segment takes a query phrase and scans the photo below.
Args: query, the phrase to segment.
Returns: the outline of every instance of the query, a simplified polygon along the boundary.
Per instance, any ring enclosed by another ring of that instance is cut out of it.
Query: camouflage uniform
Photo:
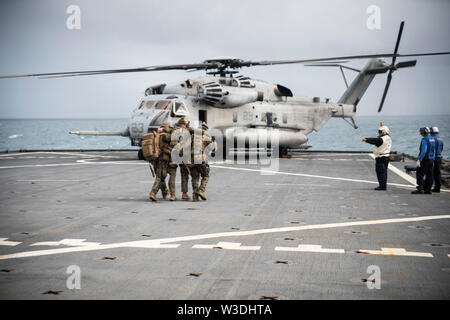
[[[193,156],[192,158],[192,162],[190,166],[190,171],[192,179],[193,197],[193,201],[198,201],[200,196],[203,200],[207,200],[205,193],[207,183],[208,183],[210,175],[210,168],[207,163],[206,154],[203,153],[202,158],[202,163],[195,163]],[[209,135],[208,136],[207,130],[208,128],[206,124],[202,124],[202,141],[203,145],[202,148],[202,152],[210,143],[215,143]],[[194,154],[193,150],[191,154]],[[191,140],[194,141],[194,139]],[[201,182],[200,181],[201,177]]]
[[[161,151],[160,155],[155,164],[155,173],[156,177],[151,191],[150,198],[155,201],[156,197],[155,196],[160,189],[163,193],[163,195],[167,192],[167,188],[165,184],[165,180],[168,173],[169,175],[169,192],[171,195],[171,200],[176,200],[175,193],[175,180],[176,176],[177,166],[171,162],[171,133],[173,129],[167,125],[163,127],[163,131],[160,135],[159,139],[160,139],[159,143]],[[152,194],[154,197],[153,199]]]
[[[188,191],[189,173],[189,169],[186,164],[182,163],[179,164],[180,169],[181,179],[181,183],[182,199],[187,200],[191,198],[187,195]],[[189,126],[189,121],[183,118],[181,118],[177,123],[175,129],[181,128],[185,128],[191,131],[192,130]],[[182,155],[182,152],[179,154]]]
[[[187,195],[188,191],[189,173],[189,171],[186,164],[180,164],[179,167],[180,167],[181,179],[181,190],[183,194],[186,193]]]

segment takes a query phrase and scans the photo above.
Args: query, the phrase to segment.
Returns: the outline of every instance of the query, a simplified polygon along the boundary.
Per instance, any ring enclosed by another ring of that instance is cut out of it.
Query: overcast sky
[[[138,67],[167,64],[196,63],[215,56],[234,56],[247,60],[297,59],[349,55],[387,53],[393,52],[400,21],[406,21],[399,53],[412,53],[438,51],[450,51],[450,23],[448,17],[450,1],[446,0],[347,0],[343,1],[253,0],[164,0],[130,1],[2,0],[0,6],[0,75]],[[152,72],[53,79],[0,79],[0,118],[128,118],[149,85],[202,76],[202,72],[160,71]],[[450,55],[431,57],[418,57],[417,67],[395,71],[382,114],[391,115],[430,114],[450,114],[449,92],[450,86]],[[342,95],[345,85],[338,69],[306,67],[302,65],[288,65],[247,68],[242,69],[241,73],[255,78],[285,85],[297,95],[328,97],[335,101]],[[358,115],[375,115],[387,76],[378,74],[358,106]],[[81,8],[81,30],[70,30],[66,27],[67,7],[74,4]],[[368,5],[377,5],[381,10],[381,30],[369,30],[365,24],[370,15],[366,13]],[[362,67],[366,61],[353,61],[348,66]],[[352,72],[347,72],[349,79],[354,76]]]

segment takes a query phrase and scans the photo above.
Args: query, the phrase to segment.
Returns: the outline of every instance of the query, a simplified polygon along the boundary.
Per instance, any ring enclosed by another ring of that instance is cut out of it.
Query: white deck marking
[[[236,237],[276,233],[298,231],[337,228],[344,227],[368,225],[373,225],[395,223],[414,222],[432,220],[450,219],[450,215],[439,215],[437,216],[429,216],[389,219],[347,222],[297,226],[295,227],[285,227],[244,231],[240,231],[216,233],[166,238],[151,240],[143,240],[108,244],[82,247],[75,247],[56,249],[42,250],[16,253],[4,255],[0,255],[0,260],[57,254],[76,252],[90,251],[129,247],[138,248],[160,248],[169,243],[190,241],[217,238]],[[169,244],[174,249],[179,244]]]
[[[315,153],[310,152],[308,153],[304,153],[306,154],[295,156],[298,157],[309,157],[322,156],[320,157],[329,156],[359,156],[369,154],[367,153],[357,153],[359,152],[353,153],[331,153],[333,152],[328,153],[324,153],[318,152],[319,153],[313,152]]]
[[[61,163],[59,164],[44,164],[26,165],[7,166],[1,166],[0,169],[5,169],[24,168],[29,168],[46,167],[50,167],[67,166],[82,165],[86,163]]]
[[[358,252],[367,254],[380,255],[388,255],[407,256],[428,257],[434,258],[432,257],[434,256],[430,253],[418,252],[409,252],[407,251],[403,248],[381,248],[381,250],[380,251],[374,250],[358,250]]]
[[[16,246],[22,243],[23,242],[7,241],[8,238],[0,238],[0,246]]]
[[[274,174],[287,175],[299,176],[306,177],[326,179],[333,180],[347,181],[352,182],[356,182],[374,184],[378,184],[378,182],[372,181],[355,179],[335,177],[324,176],[307,174],[295,173],[276,171],[267,170],[255,169],[236,167],[229,167],[214,165],[210,165],[210,167],[218,168],[222,169],[237,170],[264,173]],[[412,188],[413,186],[409,185],[392,183],[388,183],[388,185],[395,186]]]
[[[87,159],[83,160],[77,160],[77,162],[71,163],[44,164],[25,165],[9,166],[1,166],[0,169],[5,169],[24,168],[45,167],[71,166],[82,165],[90,165],[95,164],[93,165],[105,164],[109,164],[130,165],[144,165],[148,166],[148,162],[137,161],[133,162],[129,161],[111,162],[94,162],[86,161],[90,159]]]
[[[287,251],[304,252],[308,252],[327,253],[345,253],[345,249],[330,249],[324,248],[323,249],[321,245],[313,245],[306,244],[302,245],[298,245],[298,247],[275,247],[275,251]]]
[[[261,246],[241,246],[241,243],[227,242],[220,242],[216,245],[206,245],[200,244],[192,246],[192,248],[201,249],[216,249],[235,250],[260,250]]]
[[[388,169],[395,173],[410,183],[414,186],[416,186],[416,179],[415,179],[409,175],[403,172],[402,171],[391,164],[388,167]],[[373,154],[369,154],[369,158],[370,157],[375,160],[375,156]]]
[[[91,157],[98,158],[96,157],[107,158],[114,158],[115,156],[96,155],[90,154],[81,153],[63,152],[42,151],[38,151],[36,152],[28,152],[14,153],[10,153],[2,155],[0,155],[0,157],[17,156],[28,156],[31,154],[35,155],[38,154],[43,154],[62,155],[73,155],[85,157]]]
[[[30,245],[33,246],[58,246],[62,245],[69,246],[92,246],[99,245],[102,243],[90,242],[85,242],[86,239],[64,239],[60,241],[38,242]]]
[[[323,184],[305,184],[287,183],[265,183],[265,185],[272,186],[309,186],[324,187],[328,187],[331,185]]]
[[[79,182],[83,180],[40,180],[36,179],[34,180],[15,180],[18,182]]]
[[[416,179],[412,177],[406,173],[394,166],[390,164],[388,167],[388,169],[395,173],[410,183],[411,183],[411,185],[415,187],[416,185]],[[441,189],[441,192],[450,192],[450,190],[447,190]],[[375,155],[371,154],[369,156],[374,159],[375,159]]]

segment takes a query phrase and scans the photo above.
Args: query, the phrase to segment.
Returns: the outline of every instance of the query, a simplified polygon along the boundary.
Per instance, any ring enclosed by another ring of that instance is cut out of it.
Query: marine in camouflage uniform
[[[181,183],[182,199],[185,200],[190,200],[190,198],[188,194],[189,171],[187,164],[181,163],[179,165],[180,169],[181,179]],[[177,122],[176,127],[176,129],[181,128],[185,129],[184,128],[189,130],[189,121],[184,118],[182,118]]]
[[[159,137],[160,155],[155,164],[155,173],[156,177],[151,191],[149,196],[152,201],[157,201],[156,195],[161,188],[164,197],[165,181],[167,174],[169,174],[169,192],[171,196],[170,200],[173,201],[177,200],[175,193],[175,182],[177,167],[177,165],[171,162],[171,151],[173,147],[171,144],[171,134],[173,130],[168,123],[164,123],[161,125],[162,131]]]
[[[206,186],[210,177],[210,168],[208,164],[206,155],[203,150],[210,144],[215,143],[212,139],[207,132],[208,127],[204,122],[202,125],[202,144],[203,142],[202,151],[202,163],[195,163],[194,158],[194,150],[192,153],[192,162],[190,165],[190,171],[192,179],[193,197],[193,201],[195,202],[199,201],[199,197],[204,200],[208,200],[205,194]],[[192,140],[193,149],[194,147],[194,137]],[[201,182],[199,181],[201,177]],[[198,132],[195,133],[198,134]]]

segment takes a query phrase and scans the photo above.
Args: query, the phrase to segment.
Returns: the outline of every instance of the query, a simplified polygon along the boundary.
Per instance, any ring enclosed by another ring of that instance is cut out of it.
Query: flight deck
[[[444,186],[440,194],[413,195],[415,177],[404,172],[404,166],[410,162],[390,162],[387,191],[373,191],[377,184],[373,158],[367,153],[299,152],[288,158],[277,159],[277,163],[270,167],[229,161],[211,163],[211,176],[206,192],[208,200],[198,202],[161,200],[152,203],[148,198],[153,179],[147,162],[136,160],[136,151],[46,152],[0,153],[0,299],[241,299],[245,300],[322,299],[450,299],[450,194]],[[177,176],[177,197],[181,198],[179,170]]]

